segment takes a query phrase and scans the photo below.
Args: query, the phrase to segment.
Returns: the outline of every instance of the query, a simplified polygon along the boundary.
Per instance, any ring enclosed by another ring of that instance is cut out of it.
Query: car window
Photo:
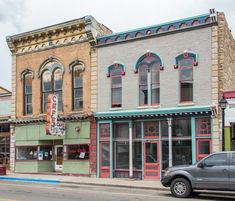
[[[233,153],[232,156],[232,165],[235,165],[235,153]]]
[[[228,165],[227,154],[225,153],[221,153],[219,154],[215,154],[211,156],[210,156],[204,160],[204,164],[207,166],[221,166]]]

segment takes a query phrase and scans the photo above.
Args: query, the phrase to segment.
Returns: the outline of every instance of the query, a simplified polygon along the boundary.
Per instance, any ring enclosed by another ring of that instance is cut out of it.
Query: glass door
[[[156,141],[151,141],[149,142],[145,142],[144,157],[144,178],[147,179],[160,179],[160,168],[159,157],[159,153],[158,142]]]
[[[110,146],[109,142],[102,142],[100,145],[100,177],[103,178],[109,178],[110,176]]]
[[[55,145],[55,171],[62,171],[63,169],[63,145]]]

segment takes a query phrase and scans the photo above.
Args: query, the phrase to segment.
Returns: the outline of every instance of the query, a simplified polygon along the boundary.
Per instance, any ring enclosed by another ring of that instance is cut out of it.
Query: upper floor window
[[[118,63],[114,63],[114,64],[108,67],[108,72],[107,76],[110,77],[111,75],[111,107],[113,108],[122,107],[122,75],[126,74],[125,73],[124,65]]]
[[[180,69],[180,102],[192,102],[193,100],[193,58],[191,57],[187,58],[184,58],[179,61]]]
[[[195,53],[185,50],[184,53],[178,55],[175,59],[175,63],[174,67],[175,69],[179,68],[180,72],[179,80],[180,88],[180,102],[193,102],[193,67],[197,65],[198,63],[198,57]]]
[[[149,52],[147,52],[147,54],[143,56],[137,61],[136,70],[137,71],[139,71],[139,104],[140,106],[149,105],[159,105],[160,103],[160,70],[163,70],[162,63],[159,57],[153,53]]]
[[[48,95],[53,94],[57,95],[58,101],[58,111],[62,111],[62,104],[63,106],[62,99],[62,87],[63,75],[64,69],[62,65],[57,58],[51,57],[50,57],[44,61],[40,67],[39,72],[39,78],[41,78],[41,94],[42,92],[41,98],[42,112],[45,113],[46,111],[47,105],[47,101]]]
[[[74,66],[73,69],[73,106],[74,110],[79,110],[83,108],[83,82],[82,73],[79,67],[80,66]]]
[[[111,96],[112,108],[118,107],[122,107],[122,79],[121,74],[122,72],[121,67],[117,66],[118,67],[114,67],[111,71]]]
[[[27,68],[21,72],[20,77],[21,82],[22,80],[23,86],[23,102],[22,100],[23,106],[23,114],[25,115],[32,114],[32,81],[34,77],[34,75],[33,71]]]
[[[32,114],[32,78],[31,74],[26,74],[24,77],[24,113],[25,115],[30,114]]]

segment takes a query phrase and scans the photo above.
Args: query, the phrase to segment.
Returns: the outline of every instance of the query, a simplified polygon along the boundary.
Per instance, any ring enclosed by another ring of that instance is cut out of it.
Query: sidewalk
[[[166,190],[168,189],[162,186],[160,181],[154,180],[144,180],[128,179],[122,178],[124,179],[111,178],[113,179],[105,178],[92,178],[88,177],[68,176],[61,175],[45,174],[24,174],[9,172],[8,171],[6,176],[0,176],[0,180],[15,181],[31,182],[36,183],[49,183],[69,185],[92,185],[103,186],[122,187],[133,188],[159,190]]]

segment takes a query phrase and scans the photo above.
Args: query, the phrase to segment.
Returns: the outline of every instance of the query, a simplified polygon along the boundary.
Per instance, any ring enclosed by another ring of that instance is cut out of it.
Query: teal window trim
[[[152,97],[151,90],[151,74],[149,70],[147,75],[148,81],[147,80],[148,87],[148,106],[151,106],[151,97],[152,99],[151,95]]]
[[[193,165],[196,161],[196,122],[195,117],[191,117],[191,134],[192,138],[191,136],[192,144],[192,163]]]
[[[174,64],[174,68],[177,69],[179,65],[179,61],[184,58],[193,57],[194,61],[194,66],[197,66],[198,64],[198,54],[192,51],[186,51],[184,52],[179,54],[175,57]]]
[[[107,67],[107,77],[110,77],[111,73],[112,70],[116,67],[120,67],[122,70],[122,75],[125,75],[126,71],[125,65],[119,62],[114,62],[114,63]]]

